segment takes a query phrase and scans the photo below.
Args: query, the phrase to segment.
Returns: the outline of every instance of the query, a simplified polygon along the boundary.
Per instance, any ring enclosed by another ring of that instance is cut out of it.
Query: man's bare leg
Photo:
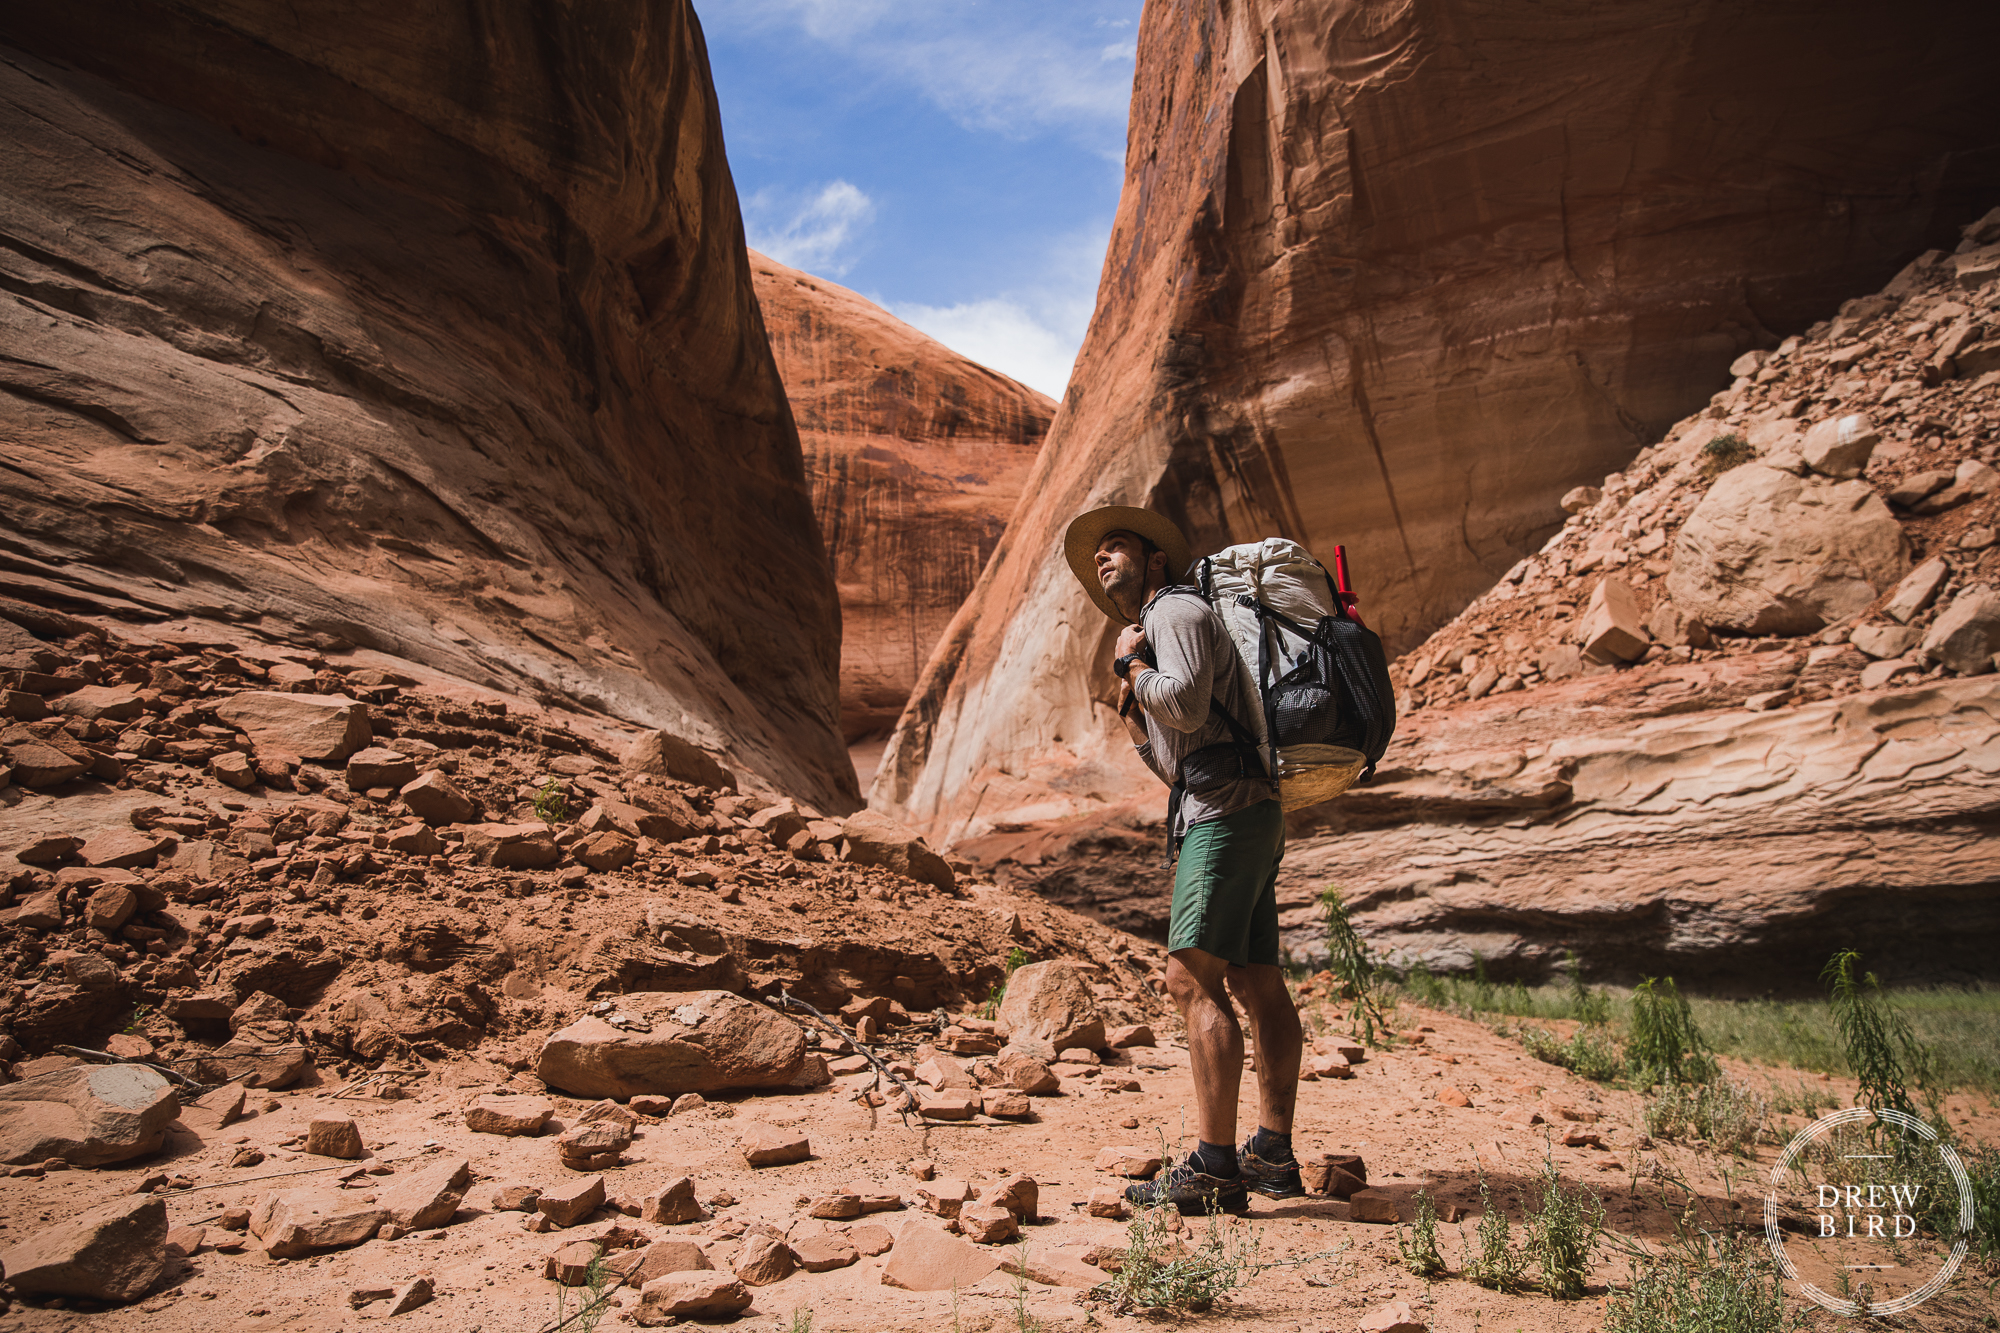
[[[1244,1052],[1243,1034],[1231,1005],[1225,983],[1227,960],[1191,947],[1170,954],[1165,975],[1168,992],[1176,1004],[1186,1028],[1196,1103],[1196,1134],[1209,1144],[1233,1145]],[[1296,1083],[1297,1057],[1295,1048],[1292,1071]],[[1259,1082],[1265,1077],[1260,1063]]]
[[[1255,964],[1246,968],[1228,967],[1225,974],[1229,992],[1241,1003],[1249,1019],[1256,1057],[1256,1070],[1259,1094],[1259,1125],[1272,1132],[1287,1135],[1292,1132],[1303,1046],[1303,1032],[1298,1013],[1280,968],[1265,964]]]

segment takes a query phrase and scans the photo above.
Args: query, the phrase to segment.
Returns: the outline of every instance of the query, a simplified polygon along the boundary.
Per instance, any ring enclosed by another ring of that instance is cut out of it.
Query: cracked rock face
[[[1987,76],[1972,49],[1933,65],[1862,7],[1762,9],[1752,25],[1701,17],[1667,26],[1640,0],[1537,16],[1488,0],[1383,9],[1313,0],[1149,6],[1141,26],[1125,182],[1089,338],[1004,551],[933,657],[872,787],[872,803],[951,843],[1008,826],[1088,815],[1153,788],[1115,719],[1109,630],[1063,568],[1058,538],[1073,515],[1102,503],[1151,504],[1182,522],[1197,553],[1280,532],[1326,557],[1346,543],[1370,622],[1397,652],[1415,645],[1559,527],[1564,493],[1616,470],[1729,382],[1731,361],[1823,317],[1990,203],[1980,182],[1921,183],[1984,131]],[[1759,72],[1782,64],[1799,77],[1775,82]]]
[[[206,1],[169,7],[103,0],[0,18],[0,132],[13,163],[0,186],[0,433],[9,441],[0,497],[7,574],[16,591],[123,618],[244,622],[303,646],[375,648],[492,686],[672,730],[769,783],[835,811],[858,804],[838,729],[838,611],[787,406],[758,311],[700,36],[688,4],[616,5],[588,29],[496,3],[388,14],[345,2],[294,13]]]
[[[850,743],[891,731],[931,649],[973,587],[1012,513],[1058,405],[1047,396],[955,353],[847,289],[752,252],[751,267],[767,330],[799,431],[816,514],[841,597],[841,727]]]

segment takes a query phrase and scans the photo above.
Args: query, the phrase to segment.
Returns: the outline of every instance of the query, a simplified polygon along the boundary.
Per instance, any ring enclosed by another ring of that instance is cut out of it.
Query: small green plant
[[[1174,1205],[1164,1204],[1137,1210],[1128,1226],[1128,1242],[1110,1279],[1091,1291],[1119,1314],[1153,1311],[1197,1314],[1211,1308],[1217,1299],[1246,1282],[1257,1270],[1258,1237],[1246,1229],[1232,1236],[1224,1232],[1222,1213],[1209,1212],[1201,1240],[1191,1243],[1169,1232],[1168,1210]]]
[[[1477,1227],[1478,1253],[1474,1256],[1468,1243],[1463,1269],[1466,1276],[1479,1285],[1503,1292],[1520,1290],[1527,1257],[1512,1247],[1511,1227],[1504,1213],[1492,1198],[1490,1188],[1481,1170],[1479,1178],[1481,1216]],[[1465,1238],[1460,1225],[1461,1241]]]
[[[1804,1326],[1804,1316],[1787,1316],[1782,1279],[1762,1246],[1728,1234],[1713,1238],[1701,1237],[1669,1254],[1647,1256],[1633,1268],[1629,1285],[1612,1293],[1605,1307],[1603,1333],[1781,1333]]]
[[[1550,1155],[1545,1151],[1544,1167],[1536,1179],[1537,1195],[1527,1210],[1525,1254],[1540,1270],[1543,1289],[1557,1301],[1581,1298],[1593,1255],[1602,1235],[1605,1212],[1601,1199],[1594,1191],[1565,1189]]]
[[[537,816],[552,826],[562,822],[568,817],[568,795],[557,778],[550,777],[537,792],[533,801],[533,808]]]
[[[137,1035],[154,1012],[150,1006],[142,1004],[135,1008],[126,1024],[120,1029],[121,1033],[127,1035]]]
[[[1005,975],[1002,981],[990,988],[988,996],[982,1007],[982,1016],[989,1020],[995,1018],[1004,999],[1008,982],[1015,971],[1032,961],[1031,956],[1018,945],[1010,948],[1003,964]]]
[[[1940,1119],[1933,1053],[1916,1038],[1907,1020],[1889,1004],[1872,972],[1856,977],[1860,955],[1854,950],[1839,950],[1829,960],[1821,976],[1829,988],[1829,1003],[1846,1061],[1860,1084],[1858,1099],[1862,1105],[1919,1115],[1908,1089],[1913,1082],[1931,1104],[1935,1119]]]
[[[1711,439],[1701,450],[1701,470],[1704,477],[1711,480],[1751,459],[1754,455],[1754,449],[1740,433],[1728,432]]]
[[[593,1333],[610,1308],[604,1290],[612,1274],[605,1264],[605,1254],[601,1249],[585,1270],[585,1282],[580,1294],[581,1304],[576,1314],[566,1314],[565,1304],[567,1289],[559,1285],[557,1290],[558,1300],[557,1327],[564,1329],[574,1328],[581,1333]]]
[[[1671,977],[1644,980],[1632,995],[1630,1030],[1626,1051],[1628,1068],[1636,1087],[1649,1087],[1662,1082],[1703,1084],[1712,1081],[1719,1075],[1719,1066],[1704,1044],[1687,1000],[1679,993]]]
[[[1580,1025],[1566,1042],[1545,1028],[1525,1025],[1515,1030],[1515,1034],[1529,1054],[1535,1058],[1568,1070],[1595,1082],[1609,1082],[1619,1077],[1625,1069],[1625,1056],[1604,1028],[1592,1025]]]
[[[1838,1099],[1828,1090],[1811,1085],[1801,1078],[1789,1086],[1784,1086],[1773,1077],[1770,1082],[1770,1091],[1766,1100],[1769,1111],[1774,1114],[1816,1117],[1820,1112],[1833,1109],[1839,1104]]]
[[[1587,1025],[1602,1025],[1609,1021],[1611,1009],[1610,998],[1602,992],[1589,987],[1583,981],[1580,955],[1574,950],[1565,952],[1565,971],[1570,1001],[1579,1020]]]
[[[790,1315],[786,1333],[812,1333],[814,1316],[810,1308],[795,1308]]]
[[[1022,1246],[1021,1263],[1016,1266],[1014,1273],[1014,1314],[1017,1333],[1042,1333],[1042,1322],[1028,1312],[1027,1305],[1029,1286],[1026,1271],[1025,1246]]]
[[[1319,896],[1322,918],[1326,928],[1330,970],[1342,980],[1344,996],[1353,1000],[1357,1036],[1364,1046],[1381,1047],[1388,1042],[1390,1028],[1377,993],[1381,970],[1353,926],[1340,889],[1330,884]]]
[[[1437,1241],[1437,1212],[1435,1202],[1428,1189],[1420,1189],[1415,1198],[1416,1218],[1407,1235],[1399,1225],[1397,1243],[1404,1267],[1414,1276],[1427,1279],[1441,1275],[1446,1269]]]
[[[1756,1143],[1770,1111],[1768,1102],[1741,1085],[1722,1079],[1702,1085],[1666,1084],[1644,1106],[1644,1119],[1648,1134],[1665,1139],[1703,1138],[1721,1150],[1732,1151],[1745,1150]]]

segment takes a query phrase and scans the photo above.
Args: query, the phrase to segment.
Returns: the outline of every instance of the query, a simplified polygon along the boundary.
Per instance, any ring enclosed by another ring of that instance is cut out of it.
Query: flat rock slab
[[[538,1211],[559,1227],[568,1227],[584,1220],[606,1201],[603,1175],[593,1175],[577,1180],[564,1182],[543,1191],[535,1205]]]
[[[528,1096],[505,1096],[489,1094],[478,1098],[465,1110],[464,1117],[467,1128],[476,1132],[513,1136],[538,1134],[554,1112],[553,1103],[543,1098]]]
[[[337,764],[367,745],[371,735],[367,706],[342,695],[302,695],[246,690],[214,706],[217,719],[245,733],[260,756],[288,755],[310,763]]]
[[[170,1082],[158,1072],[135,1065],[75,1065],[0,1087],[0,1160],[11,1165],[29,1165],[59,1156],[78,1166],[97,1166],[125,1160],[160,1149],[168,1126],[180,1115],[180,1104]]]
[[[633,1315],[633,1322],[642,1327],[658,1327],[684,1319],[725,1318],[748,1308],[752,1299],[749,1290],[741,1280],[730,1274],[718,1272],[684,1272],[669,1274],[646,1283],[641,1292],[641,1300]]]
[[[806,1136],[790,1130],[781,1129],[759,1122],[750,1122],[743,1127],[739,1137],[738,1146],[748,1164],[754,1167],[784,1165],[808,1160],[811,1155],[810,1141]]]
[[[552,1034],[543,1045],[535,1071],[546,1084],[577,1096],[627,1098],[642,1094],[668,1095],[742,1088],[784,1087],[797,1080],[805,1060],[804,1036],[796,1025],[763,1006],[724,991],[627,994],[619,998],[619,1008],[651,1026],[651,1032],[635,1032],[590,1015]]]
[[[463,1158],[441,1160],[399,1180],[378,1194],[378,1203],[388,1212],[390,1221],[410,1231],[444,1226],[451,1221],[472,1182],[469,1161]]]
[[[351,1247],[370,1239],[388,1218],[385,1208],[362,1202],[357,1195],[335,1189],[309,1189],[266,1195],[252,1211],[249,1228],[273,1258],[297,1258],[321,1251]]]
[[[915,1291],[946,1291],[970,1286],[997,1270],[1002,1257],[993,1250],[981,1248],[936,1228],[911,1220],[900,1229],[881,1280],[884,1285]]]
[[[168,1226],[164,1200],[153,1197],[120,1199],[69,1219],[38,1226],[31,1238],[0,1252],[0,1265],[15,1290],[26,1294],[73,1297],[123,1304],[140,1298],[161,1280],[166,1270]]]

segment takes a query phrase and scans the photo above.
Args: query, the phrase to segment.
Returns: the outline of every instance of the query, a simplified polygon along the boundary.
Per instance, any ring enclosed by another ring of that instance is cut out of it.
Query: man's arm
[[[1182,594],[1158,601],[1152,609],[1146,631],[1158,665],[1151,669],[1135,663],[1129,676],[1140,705],[1150,717],[1178,731],[1192,732],[1207,722],[1213,690],[1215,664],[1208,635],[1208,611],[1206,605]]]

